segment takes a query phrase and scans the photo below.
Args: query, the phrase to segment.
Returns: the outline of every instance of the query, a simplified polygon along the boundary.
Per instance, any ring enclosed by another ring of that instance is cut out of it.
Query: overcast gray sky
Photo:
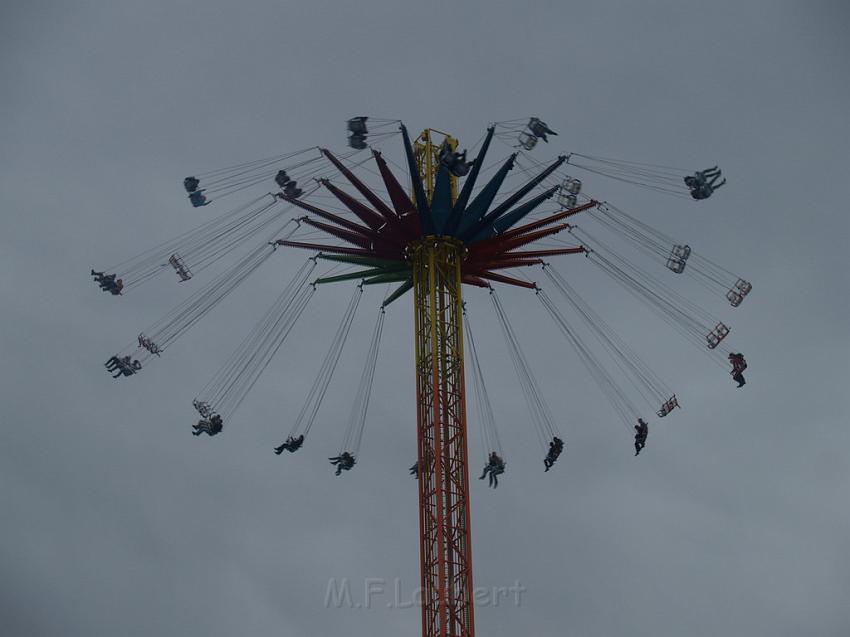
[[[742,389],[613,283],[593,276],[586,259],[559,261],[571,280],[681,395],[683,410],[653,427],[645,454],[632,457],[631,441],[538,306],[519,290],[502,294],[567,441],[567,453],[546,475],[500,334],[483,292],[468,294],[509,467],[498,491],[472,483],[475,585],[526,587],[520,603],[478,608],[479,635],[671,636],[850,635],[850,484],[847,179],[850,174],[850,5],[846,2],[302,2],[5,2],[0,10],[0,163],[2,331],[0,335],[0,630],[4,635],[368,635],[419,632],[419,609],[387,608],[393,595],[378,596],[372,609],[324,608],[328,580],[348,578],[360,602],[366,578],[399,579],[405,599],[419,582],[416,486],[405,471],[415,456],[410,300],[391,306],[360,464],[337,479],[325,460],[339,445],[375,312],[363,310],[308,445],[301,453],[280,459],[271,453],[299,407],[350,292],[325,288],[223,435],[210,440],[191,437],[192,398],[265,309],[304,255],[279,255],[139,377],[113,383],[100,364],[188,292],[164,279],[117,300],[95,290],[88,268],[107,266],[202,222],[213,209],[190,210],[178,182],[189,173],[317,144],[341,147],[344,119],[357,114],[402,118],[413,131],[432,125],[473,144],[489,122],[539,114],[560,134],[551,148],[692,167],[720,164],[730,183],[699,206],[588,175],[585,189],[645,219],[753,282],[755,291],[739,309],[708,301],[733,327],[733,344],[749,358],[748,385]],[[366,297],[365,309],[379,303],[377,289]],[[472,432],[474,469],[482,456]]]

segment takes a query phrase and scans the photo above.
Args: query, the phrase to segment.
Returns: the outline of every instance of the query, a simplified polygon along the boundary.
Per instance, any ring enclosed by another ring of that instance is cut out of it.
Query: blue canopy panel
[[[406,128],[402,123],[401,128],[407,161],[414,192],[415,200],[415,204],[419,215],[421,231],[423,236],[436,234],[436,230],[431,213],[430,208],[419,171],[410,139]]]
[[[450,174],[446,166],[441,164],[438,170],[430,207],[431,211],[431,215],[435,228],[437,234],[447,234],[446,229],[448,221],[452,211],[452,202],[451,181]]]
[[[554,186],[525,203],[515,208],[497,219],[489,225],[480,230],[468,243],[472,244],[505,232],[525,217],[546,200],[550,199],[559,188],[559,186]]]
[[[490,126],[487,130],[487,134],[477,156],[472,165],[472,169],[467,177],[455,203],[448,221],[444,230],[444,234],[451,235],[455,235],[462,215],[466,207],[474,187],[485,157],[494,134],[495,126]]]
[[[566,156],[560,156],[558,159],[536,176],[477,221],[473,223],[464,230],[462,230],[459,236],[462,240],[467,241],[475,237],[483,230],[489,227],[498,219],[502,216],[513,206],[557,169],[566,160]]]
[[[491,205],[497,194],[508,173],[513,167],[517,153],[513,153],[478,194],[464,211],[460,217],[457,230],[454,234],[457,236],[462,236],[484,216]]]

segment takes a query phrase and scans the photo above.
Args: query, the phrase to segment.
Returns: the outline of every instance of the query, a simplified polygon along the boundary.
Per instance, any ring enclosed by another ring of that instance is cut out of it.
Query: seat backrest
[[[518,139],[520,145],[526,150],[532,150],[536,146],[537,142],[537,137],[524,131],[519,134]]]
[[[671,251],[671,254],[683,260],[687,260],[690,254],[691,250],[688,245],[674,245]]]
[[[744,296],[750,292],[752,288],[751,283],[739,278],[736,283],[734,287],[738,290],[741,295]]]
[[[675,273],[682,273],[685,268],[685,261],[682,260],[674,256],[667,258],[666,267]]]
[[[569,194],[569,195],[563,193],[563,192],[558,195],[558,204],[563,207],[569,209],[575,208],[577,205],[577,199],[576,195]]]

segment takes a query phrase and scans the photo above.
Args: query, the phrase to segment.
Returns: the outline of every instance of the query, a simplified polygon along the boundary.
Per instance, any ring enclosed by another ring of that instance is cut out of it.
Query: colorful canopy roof
[[[390,169],[378,150],[371,151],[392,205],[386,203],[328,150],[321,151],[370,205],[364,203],[327,180],[321,180],[321,184],[358,219],[359,223],[282,193],[277,196],[309,212],[317,218],[303,217],[302,222],[348,244],[339,246],[283,240],[277,244],[321,251],[321,258],[364,266],[365,270],[318,279],[317,283],[361,279],[367,284],[398,282],[403,283],[383,304],[390,303],[412,287],[411,270],[407,248],[409,244],[428,236],[454,237],[466,245],[467,251],[462,267],[462,281],[467,284],[488,288],[492,281],[532,288],[534,284],[495,272],[500,270],[543,263],[544,257],[585,252],[582,246],[555,249],[521,250],[524,246],[569,228],[569,224],[557,222],[596,205],[595,201],[522,225],[516,225],[557,192],[559,186],[554,186],[527,200],[522,201],[567,159],[563,155],[496,205],[495,200],[504,180],[515,164],[516,154],[511,155],[473,198],[472,194],[495,129],[489,128],[486,137],[456,200],[452,201],[451,177],[446,166],[441,164],[436,175],[432,197],[429,202],[406,127],[401,125],[405,154],[413,185],[412,199]]]

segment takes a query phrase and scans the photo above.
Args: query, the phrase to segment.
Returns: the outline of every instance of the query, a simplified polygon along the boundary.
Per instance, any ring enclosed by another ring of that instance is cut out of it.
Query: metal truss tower
[[[461,263],[464,249],[462,242],[447,237],[427,236],[412,246],[415,320],[417,402],[417,436],[418,450],[423,637],[473,637],[474,631],[472,569],[470,525],[466,406],[464,388]]]
[[[300,221],[345,243],[341,246],[279,239],[280,245],[320,251],[316,257],[367,269],[317,279],[314,284],[358,280],[364,285],[398,283],[398,288],[383,299],[383,308],[412,290],[414,299],[417,420],[417,462],[419,483],[422,637],[474,637],[474,621],[466,408],[464,385],[463,318],[462,285],[490,288],[492,281],[534,290],[536,284],[501,273],[505,269],[543,264],[544,257],[585,252],[583,246],[526,250],[527,245],[570,228],[562,220],[595,205],[595,201],[520,225],[530,213],[560,190],[558,184],[522,201],[567,160],[562,156],[496,203],[497,194],[515,163],[516,153],[510,155],[473,198],[473,190],[496,127],[491,125],[474,161],[467,163],[456,155],[457,139],[439,131],[426,129],[412,143],[405,126],[400,126],[411,183],[409,195],[377,149],[372,154],[392,206],[390,206],[328,150],[321,151],[368,203],[360,201],[327,179],[319,183],[357,218],[357,222],[284,192],[277,196],[322,220],[306,217]],[[450,171],[451,162],[463,161],[465,171]],[[467,176],[459,191],[456,173]]]
[[[452,237],[430,235],[410,245],[414,304],[417,401],[417,460],[419,472],[420,546],[423,637],[474,637],[474,622],[470,522],[466,407],[464,387],[462,304],[462,262],[465,248],[462,242]],[[432,200],[441,145],[434,144],[432,133],[444,134],[444,143],[453,152],[458,141],[447,134],[425,129],[414,143],[414,152],[427,198]],[[450,175],[450,189],[452,201],[457,199],[457,178]]]

